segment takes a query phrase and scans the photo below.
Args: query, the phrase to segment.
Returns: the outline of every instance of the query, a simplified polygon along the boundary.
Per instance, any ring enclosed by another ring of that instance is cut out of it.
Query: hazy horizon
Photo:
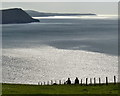
[[[101,15],[117,15],[118,13],[118,3],[116,2],[3,2],[2,5],[2,9],[17,8],[21,8],[25,10],[32,10],[42,12],[58,13],[93,13]]]

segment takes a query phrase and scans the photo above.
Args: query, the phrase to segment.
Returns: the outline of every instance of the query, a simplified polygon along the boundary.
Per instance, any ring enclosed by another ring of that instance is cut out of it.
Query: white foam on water
[[[118,58],[117,56],[113,56],[100,53],[84,51],[80,50],[73,50],[57,49],[53,47],[48,46],[44,46],[40,48],[29,48],[3,49],[3,82],[12,83],[19,83],[36,84],[40,81],[60,80],[64,81],[65,80],[69,77],[73,80],[77,77],[80,79],[83,79],[83,82],[85,82],[85,78],[99,78],[99,76],[102,80],[102,82],[105,82],[105,78],[106,76],[108,77],[110,82],[113,82],[113,78],[114,74],[116,77],[118,74]]]

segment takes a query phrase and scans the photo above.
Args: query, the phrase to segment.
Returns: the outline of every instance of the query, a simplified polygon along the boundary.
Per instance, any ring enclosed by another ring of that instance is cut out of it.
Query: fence
[[[85,86],[90,85],[96,85],[100,84],[98,85],[104,84],[108,85],[109,83],[109,79],[107,76],[105,79],[105,83],[102,83],[101,80],[103,79],[99,78],[91,78],[79,79],[80,82],[78,83],[82,86],[83,85],[87,85]],[[57,80],[50,80],[52,81],[42,82],[38,82],[38,85],[57,85],[66,84],[66,81],[65,80],[61,81],[63,80],[58,80],[58,83]],[[115,75],[113,78],[113,82],[112,83],[116,84],[117,83],[117,79]],[[83,83],[83,80],[85,80],[85,83]],[[98,82],[95,80],[98,79]],[[74,84],[76,83],[71,83]],[[88,81],[89,81],[89,82],[88,83]]]

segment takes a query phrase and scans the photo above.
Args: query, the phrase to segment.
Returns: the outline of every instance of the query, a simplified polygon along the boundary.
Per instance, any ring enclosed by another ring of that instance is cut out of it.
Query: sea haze
[[[94,77],[101,77],[103,82],[105,81],[104,79],[107,75],[112,83],[113,75],[118,75],[118,60],[117,62],[118,56],[118,36],[117,19],[112,16],[98,16],[86,17],[70,16],[66,17],[62,16],[56,17],[43,17],[39,18],[41,22],[40,23],[20,24],[4,24],[3,27],[3,82],[16,83],[23,83],[36,84],[40,81],[59,80],[63,80],[69,77],[73,80],[76,76],[83,79],[87,77],[93,78]]]

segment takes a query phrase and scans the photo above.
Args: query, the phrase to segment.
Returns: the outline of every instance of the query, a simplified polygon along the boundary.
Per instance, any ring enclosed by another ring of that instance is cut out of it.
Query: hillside
[[[31,17],[41,17],[54,16],[81,16],[86,15],[84,16],[89,15],[95,15],[97,14],[88,13],[84,14],[74,13],[49,13],[41,12],[30,10],[25,10],[27,14],[28,13]]]
[[[2,22],[0,23],[5,24],[21,23],[26,23],[37,22],[41,22],[39,20],[35,19],[34,19],[24,11],[22,9],[18,8],[12,8],[14,9],[10,9],[0,10],[1,13],[2,11]]]
[[[18,96],[17,94],[25,94],[21,96],[26,96],[27,94],[31,95],[29,94],[34,94],[36,96],[35,94],[41,94],[46,96],[48,94],[50,95],[51,93],[51,96],[53,96],[53,93],[55,96],[57,95],[62,96],[66,95],[65,96],[67,95],[70,96],[68,95],[72,96],[76,94],[79,94],[76,96],[90,96],[88,95],[93,96],[118,96],[119,86],[118,88],[119,84],[115,84],[115,85],[111,83],[112,84],[104,85],[106,84],[96,85],[87,85],[89,86],[84,85],[80,86],[82,85],[41,85],[43,86],[39,85],[29,85],[25,84],[27,85],[23,84],[2,84],[2,91],[3,95],[1,96],[8,96],[10,95],[8,94],[13,94],[9,96]]]

